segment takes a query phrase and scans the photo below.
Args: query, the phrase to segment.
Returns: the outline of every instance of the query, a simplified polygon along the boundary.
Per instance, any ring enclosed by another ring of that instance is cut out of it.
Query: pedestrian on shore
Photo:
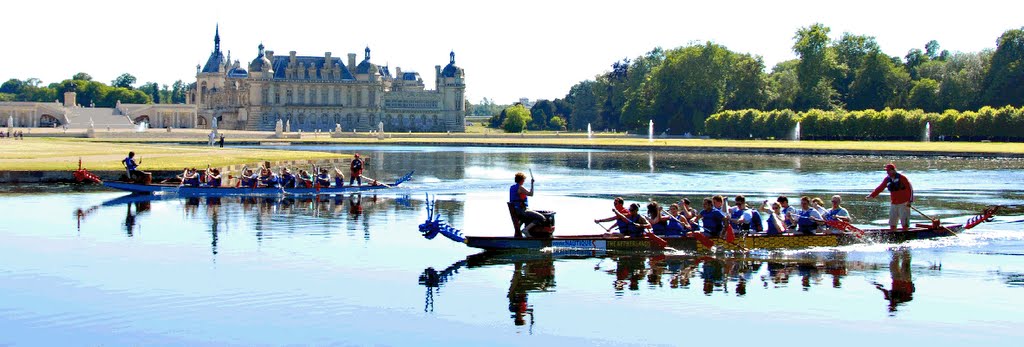
[[[883,166],[887,174],[879,186],[870,194],[865,199],[870,199],[874,198],[880,194],[882,190],[887,189],[890,193],[890,198],[891,202],[889,223],[891,231],[895,231],[898,220],[902,226],[903,231],[907,230],[909,226],[909,217],[912,204],[914,200],[914,192],[911,183],[907,177],[902,174],[897,172],[895,164],[890,163]]]
[[[223,134],[221,134],[219,140],[219,147],[222,148],[224,147],[224,143],[225,139]]]

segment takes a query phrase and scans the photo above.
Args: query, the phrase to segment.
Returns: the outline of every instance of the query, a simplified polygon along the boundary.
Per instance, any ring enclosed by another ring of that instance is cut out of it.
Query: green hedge
[[[902,140],[919,141],[924,137],[925,124],[930,124],[930,140],[948,140],[971,141],[989,140],[998,141],[1024,141],[1024,108],[1005,107],[1001,108],[984,107],[977,111],[964,111],[948,110],[940,114],[916,110],[894,109],[854,111],[831,111],[813,110],[797,113],[790,110],[761,111],[752,109],[719,112],[705,120],[706,135],[716,138],[749,139],[791,139],[799,122],[801,139],[814,140]]]

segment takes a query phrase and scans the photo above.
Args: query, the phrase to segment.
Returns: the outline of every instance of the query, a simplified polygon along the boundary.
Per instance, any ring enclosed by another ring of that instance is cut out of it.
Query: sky
[[[901,56],[933,39],[952,52],[973,52],[992,47],[1003,32],[1024,26],[1021,17],[1024,2],[983,0],[963,1],[745,1],[603,1],[548,0],[488,1],[263,1],[49,1],[8,1],[0,12],[0,48],[4,53],[0,65],[0,80],[37,78],[46,84],[66,79],[80,71],[107,83],[126,71],[138,78],[137,86],[150,81],[168,85],[177,80],[195,82],[196,65],[204,63],[212,50],[215,25],[220,24],[221,47],[244,67],[256,57],[260,42],[280,56],[295,50],[298,55],[343,57],[357,52],[360,61],[367,46],[371,49],[371,62],[420,73],[429,89],[434,85],[434,65],[446,65],[453,50],[457,65],[465,70],[468,100],[476,104],[485,97],[503,105],[525,97],[533,100],[563,98],[571,86],[609,70],[613,61],[637,57],[656,47],[673,48],[706,41],[716,42],[734,51],[762,56],[768,70],[776,63],[796,57],[791,49],[796,30],[818,22],[830,27],[833,40],[845,33],[874,36],[885,54]]]

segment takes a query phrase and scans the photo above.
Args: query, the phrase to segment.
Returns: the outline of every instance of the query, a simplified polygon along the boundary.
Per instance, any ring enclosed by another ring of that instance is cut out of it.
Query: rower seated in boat
[[[681,236],[687,232],[679,220],[679,210],[678,205],[674,204],[670,205],[670,210],[667,214],[657,203],[652,201],[648,206],[648,218],[651,225],[651,231],[655,234],[661,236]]]
[[[801,199],[801,210],[797,211],[797,234],[814,235],[819,223],[823,221],[818,211],[814,209],[810,206],[811,202],[809,197],[803,196]]]
[[[327,168],[321,168],[319,173],[316,177],[316,185],[322,188],[329,188],[331,185],[331,181],[330,176]]]
[[[521,172],[517,172],[514,177],[515,184],[509,187],[509,202],[512,207],[514,212],[521,223],[525,225],[521,232],[527,237],[532,237],[530,233],[533,228],[540,222],[545,220],[544,215],[528,208],[528,197],[534,195],[533,181],[531,178],[531,186],[529,190],[524,187],[526,175]],[[517,230],[515,237],[519,237],[520,230]]]
[[[785,218],[782,213],[781,204],[777,201],[771,203],[770,210],[768,207],[768,200],[765,200],[762,205],[761,209],[769,213],[768,226],[766,231],[767,235],[772,236],[779,235],[783,233],[787,230],[784,222]]]
[[[629,210],[624,206],[624,199],[620,197],[616,197],[613,201],[613,212],[614,214],[610,217],[599,219],[595,219],[594,221],[599,224],[605,222],[616,221],[616,225],[613,227],[623,228],[626,224],[626,220],[619,216],[624,216],[629,214]]]
[[[255,188],[257,184],[258,179],[258,175],[253,172],[253,170],[243,166],[242,174],[239,178],[239,186],[246,188]]]
[[[736,234],[740,235],[748,233],[752,229],[753,221],[753,212],[745,203],[745,195],[737,195],[735,198],[736,205],[728,208],[728,213],[731,224]]]
[[[335,187],[339,188],[344,186],[344,181],[345,177],[341,170],[336,167],[334,167],[335,176],[334,177]]]
[[[278,176],[269,169],[262,170],[260,175],[258,181],[259,186],[264,187],[276,188],[280,187],[280,181]]]
[[[618,210],[612,209],[623,222],[619,224],[619,230],[622,235],[628,237],[642,237],[646,229],[651,228],[651,224],[649,220],[639,213],[640,206],[636,203],[632,203],[628,210],[628,214],[626,215],[621,214]]]
[[[185,168],[181,176],[179,176],[181,180],[179,187],[182,186],[196,187],[200,186],[200,182],[199,175],[195,168]]]
[[[210,187],[220,187],[222,184],[222,178],[219,169],[213,168],[207,168],[207,185]]]
[[[282,187],[287,188],[295,188],[296,182],[296,177],[289,169],[285,167],[280,170],[279,181]]]
[[[703,201],[703,209],[700,213],[701,217],[701,223],[703,228],[709,237],[720,237],[727,221],[727,216],[719,209],[715,207],[712,198],[705,198]]]
[[[303,169],[299,169],[298,174],[296,178],[296,187],[312,188],[313,184],[313,178],[308,172]]]

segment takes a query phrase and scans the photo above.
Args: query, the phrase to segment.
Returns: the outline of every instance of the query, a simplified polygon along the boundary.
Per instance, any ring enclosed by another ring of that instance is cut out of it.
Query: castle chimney
[[[76,104],[76,92],[70,91],[64,93],[64,107],[74,107]]]
[[[349,53],[348,56],[348,69],[354,73],[356,65],[356,54],[354,53]]]

